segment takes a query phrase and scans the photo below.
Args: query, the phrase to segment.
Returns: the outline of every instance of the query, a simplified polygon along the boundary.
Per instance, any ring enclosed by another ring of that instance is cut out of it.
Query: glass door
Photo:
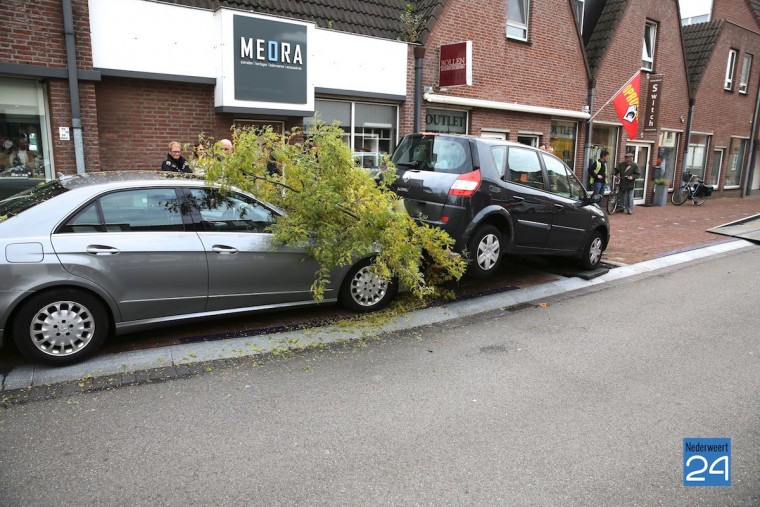
[[[634,194],[634,204],[639,205],[644,204],[646,194],[649,170],[650,150],[650,145],[627,144],[625,152],[632,152],[634,155],[634,161],[638,166],[640,174],[639,178],[635,181]]]

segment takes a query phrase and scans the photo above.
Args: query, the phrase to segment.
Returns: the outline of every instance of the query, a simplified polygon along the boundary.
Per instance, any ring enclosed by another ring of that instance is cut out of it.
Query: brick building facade
[[[754,138],[748,130],[739,128],[758,87],[757,64],[750,75],[747,94],[706,91],[708,82],[723,82],[719,62],[709,64],[699,87],[689,89],[677,0],[485,0],[417,0],[411,23],[401,21],[408,2],[400,0],[372,1],[324,0],[318,10],[296,1],[167,0],[163,2],[134,0],[48,0],[32,3],[13,0],[0,14],[0,44],[10,49],[0,54],[0,90],[4,95],[0,137],[33,139],[44,176],[77,171],[78,156],[85,162],[82,170],[157,169],[171,140],[191,145],[201,133],[217,139],[228,136],[232,125],[273,124],[285,131],[312,121],[311,113],[218,98],[227,75],[218,21],[225,16],[262,18],[274,23],[295,20],[309,24],[312,102],[300,109],[319,112],[324,121],[345,120],[347,141],[359,156],[375,156],[391,151],[400,137],[415,130],[452,130],[534,144],[547,143],[580,175],[601,149],[608,149],[617,161],[627,149],[635,150],[646,173],[637,186],[637,203],[650,203],[657,167],[673,185],[686,162],[691,168],[698,147],[685,145],[690,116],[697,135],[711,135],[704,175],[711,178],[712,156],[724,148],[724,168],[730,158],[732,138]],[[642,67],[639,111],[648,106],[650,79],[662,78],[656,129],[646,131],[641,121],[636,139],[628,139],[609,100]],[[738,58],[757,53],[758,13],[749,0],[716,1],[712,19],[727,18],[717,53],[738,47]],[[470,41],[471,86],[439,86],[441,46]],[[70,93],[64,13],[71,8],[80,119],[76,119]],[[715,119],[736,108],[737,126],[716,125]],[[652,61],[642,62],[642,42],[652,34]],[[176,24],[187,28],[176,33],[161,28]],[[736,194],[735,186],[721,183],[720,188]],[[741,164],[749,163],[749,141]],[[77,132],[81,132],[81,153],[77,154]],[[25,114],[13,113],[20,104]]]

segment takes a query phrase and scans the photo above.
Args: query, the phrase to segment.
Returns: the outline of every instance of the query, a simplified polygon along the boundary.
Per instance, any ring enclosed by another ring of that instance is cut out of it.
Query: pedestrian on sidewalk
[[[631,151],[624,154],[624,160],[617,165],[614,170],[614,174],[620,176],[620,192],[622,195],[622,204],[627,214],[632,214],[634,204],[633,199],[635,180],[641,175],[637,164],[633,161],[634,155]]]
[[[591,164],[588,169],[589,181],[588,179],[589,187],[592,191],[592,195],[595,194],[603,195],[607,179],[607,163],[609,156],[609,152],[606,150],[601,150],[598,160]]]
[[[186,159],[181,154],[181,146],[178,142],[174,141],[169,144],[166,159],[163,161],[161,169],[164,171],[186,173],[193,173]]]

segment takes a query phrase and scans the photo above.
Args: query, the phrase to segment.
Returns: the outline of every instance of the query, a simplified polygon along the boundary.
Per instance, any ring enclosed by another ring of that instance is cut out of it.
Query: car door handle
[[[233,247],[226,246],[222,245],[215,245],[213,246],[212,247],[212,251],[216,253],[229,255],[227,254],[235,254],[239,252],[239,250]]]
[[[555,209],[559,210],[563,210],[564,208],[565,207],[560,204],[556,204],[556,202],[554,205]]]
[[[86,249],[86,253],[97,255],[114,255],[120,253],[120,250],[116,248],[100,245],[89,245]]]
[[[526,199],[520,196],[512,196],[512,199],[510,199],[514,202],[524,202],[525,200]]]

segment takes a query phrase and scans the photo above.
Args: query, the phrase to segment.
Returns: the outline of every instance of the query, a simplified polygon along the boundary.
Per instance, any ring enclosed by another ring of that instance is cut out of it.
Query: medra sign
[[[233,23],[235,100],[290,104],[307,104],[307,30],[305,25],[234,15]]]

